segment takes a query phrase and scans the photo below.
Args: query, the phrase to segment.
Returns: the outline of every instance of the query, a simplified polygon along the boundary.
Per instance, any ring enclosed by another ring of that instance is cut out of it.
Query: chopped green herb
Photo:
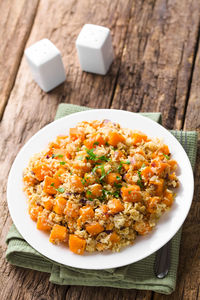
[[[55,157],[61,158],[65,155],[60,154],[56,154]]]
[[[97,141],[92,144],[94,145],[99,145],[99,142]]]
[[[121,178],[121,177],[117,175],[116,178],[118,180],[122,179]]]
[[[111,160],[105,156],[101,156],[97,158],[100,160],[105,161],[106,162]]]
[[[93,193],[89,190],[87,190],[86,194],[89,195],[91,195]]]
[[[122,184],[117,184],[119,183],[114,182],[114,187],[118,188],[119,190],[122,186]]]
[[[89,156],[85,158],[88,160],[96,160],[97,158],[96,154],[93,153],[94,149],[87,149],[86,151]]]
[[[128,191],[128,194],[131,194],[131,191]]]
[[[54,156],[56,155],[52,154],[52,158],[56,157]]]
[[[138,178],[137,184],[141,187],[139,188],[143,188],[143,183],[142,179],[141,172],[140,170],[137,171],[138,175],[139,179]]]
[[[65,189],[61,187],[61,188],[56,189],[58,192],[63,193],[64,193]]]
[[[82,179],[81,180],[82,184],[85,185],[86,181],[84,178]]]
[[[67,163],[63,161],[62,162],[61,160],[60,165],[65,165]]]
[[[106,141],[105,145],[108,146],[109,146],[109,143]]]
[[[163,154],[166,159],[169,160],[170,158],[168,155],[164,154]]]
[[[117,169],[120,171],[122,168],[123,164],[125,164],[129,165],[130,163],[130,161],[128,160],[126,161],[121,161]]]
[[[119,198],[120,196],[120,191],[116,190],[118,191],[116,191],[112,194],[115,198]]]
[[[55,184],[56,183],[51,183],[51,186],[54,186]]]
[[[77,147],[77,151],[80,151],[80,149],[81,148]]]

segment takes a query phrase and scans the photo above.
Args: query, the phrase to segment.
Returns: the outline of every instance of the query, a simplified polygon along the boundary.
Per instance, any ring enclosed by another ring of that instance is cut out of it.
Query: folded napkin
[[[123,267],[113,269],[99,270],[89,270],[74,268],[62,265],[50,260],[39,253],[28,244],[19,233],[14,225],[12,225],[6,239],[7,245],[6,259],[10,263],[17,266],[50,273],[50,281],[56,284],[63,285],[104,286],[129,289],[151,290],[159,293],[168,294],[172,293],[174,291],[176,283],[176,276],[179,257],[179,250],[181,235],[181,230],[173,237],[171,251],[171,266],[168,275],[163,279],[156,278],[153,269],[155,257],[155,253],[140,261]],[[192,167],[194,168],[196,156],[197,142],[197,132],[192,131],[187,132],[188,152],[187,151]],[[60,104],[57,111],[56,118],[57,119],[79,111],[88,110],[89,108],[68,104]],[[148,117],[157,122],[161,123],[161,113],[141,113],[141,115]],[[178,132],[178,139],[180,142],[180,132]],[[171,131],[172,135],[175,131]]]

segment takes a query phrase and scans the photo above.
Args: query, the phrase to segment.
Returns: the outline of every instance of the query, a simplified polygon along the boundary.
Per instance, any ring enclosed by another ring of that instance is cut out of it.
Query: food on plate
[[[69,134],[58,136],[55,141],[49,143],[47,149],[33,156],[23,174],[24,189],[28,198],[29,207],[28,211],[32,220],[36,222],[36,228],[49,233],[51,243],[56,244],[63,243],[67,245],[72,252],[81,255],[85,252],[103,251],[107,250],[118,251],[123,247],[133,244],[138,235],[146,235],[152,231],[160,217],[171,208],[175,198],[174,188],[180,186],[176,174],[177,163],[173,158],[167,145],[157,138],[149,138],[146,134],[139,131],[123,128],[119,125],[108,120],[95,121],[82,121],[69,130]]]

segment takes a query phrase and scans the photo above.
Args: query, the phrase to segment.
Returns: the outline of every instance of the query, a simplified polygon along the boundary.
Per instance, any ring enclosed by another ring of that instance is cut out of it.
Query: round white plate
[[[183,223],[189,211],[192,201],[194,185],[193,174],[190,162],[184,150],[180,144],[164,127],[149,119],[138,114],[119,110],[99,109],[101,110],[90,110],[77,113],[70,115],[55,121],[44,127],[37,133],[26,143],[18,154],[11,168],[8,180],[7,191],[8,207],[14,223],[21,234],[28,243],[39,252],[48,258],[56,262],[73,267],[89,269],[103,269],[123,266],[140,260],[148,256],[160,248],[174,236]],[[23,170],[27,165],[31,156],[35,153],[39,152],[45,148],[49,142],[54,140],[59,135],[66,134],[70,128],[75,126],[79,122],[85,120],[102,120],[109,119],[114,122],[120,123],[120,126],[143,131],[150,137],[155,137],[162,138],[169,147],[173,157],[178,163],[179,167],[178,172],[178,176],[180,183],[180,187],[178,190],[176,200],[170,211],[164,214],[159,221],[155,229],[151,234],[142,237],[138,237],[133,245],[121,250],[119,253],[102,253],[86,254],[82,256],[74,254],[65,246],[56,246],[49,242],[49,235],[36,229],[36,223],[31,220],[28,213],[28,205],[27,200],[23,192],[23,185],[22,178]]]

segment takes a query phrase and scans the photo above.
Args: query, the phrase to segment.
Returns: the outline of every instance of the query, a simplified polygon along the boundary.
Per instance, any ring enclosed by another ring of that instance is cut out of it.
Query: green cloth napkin
[[[12,225],[6,239],[7,246],[6,258],[9,263],[17,266],[50,273],[50,281],[56,284],[63,285],[103,286],[130,289],[152,290],[153,291],[165,294],[169,294],[174,291],[176,283],[176,278],[179,256],[179,250],[181,235],[181,230],[172,238],[171,257],[171,267],[167,276],[163,279],[156,278],[153,269],[155,257],[155,253],[140,261],[126,266],[114,269],[98,270],[91,270],[79,269],[57,264],[56,262],[50,260],[39,253],[28,244],[19,233],[14,225]],[[194,168],[196,156],[197,144],[197,132],[191,131],[187,133],[188,150],[187,152],[192,166]],[[73,113],[89,109],[89,108],[68,104],[60,104],[57,111],[55,119],[57,119]],[[157,122],[161,123],[161,113],[140,113],[143,115],[152,119]],[[178,132],[178,139],[180,142],[180,132]],[[170,132],[174,135],[174,130]]]

